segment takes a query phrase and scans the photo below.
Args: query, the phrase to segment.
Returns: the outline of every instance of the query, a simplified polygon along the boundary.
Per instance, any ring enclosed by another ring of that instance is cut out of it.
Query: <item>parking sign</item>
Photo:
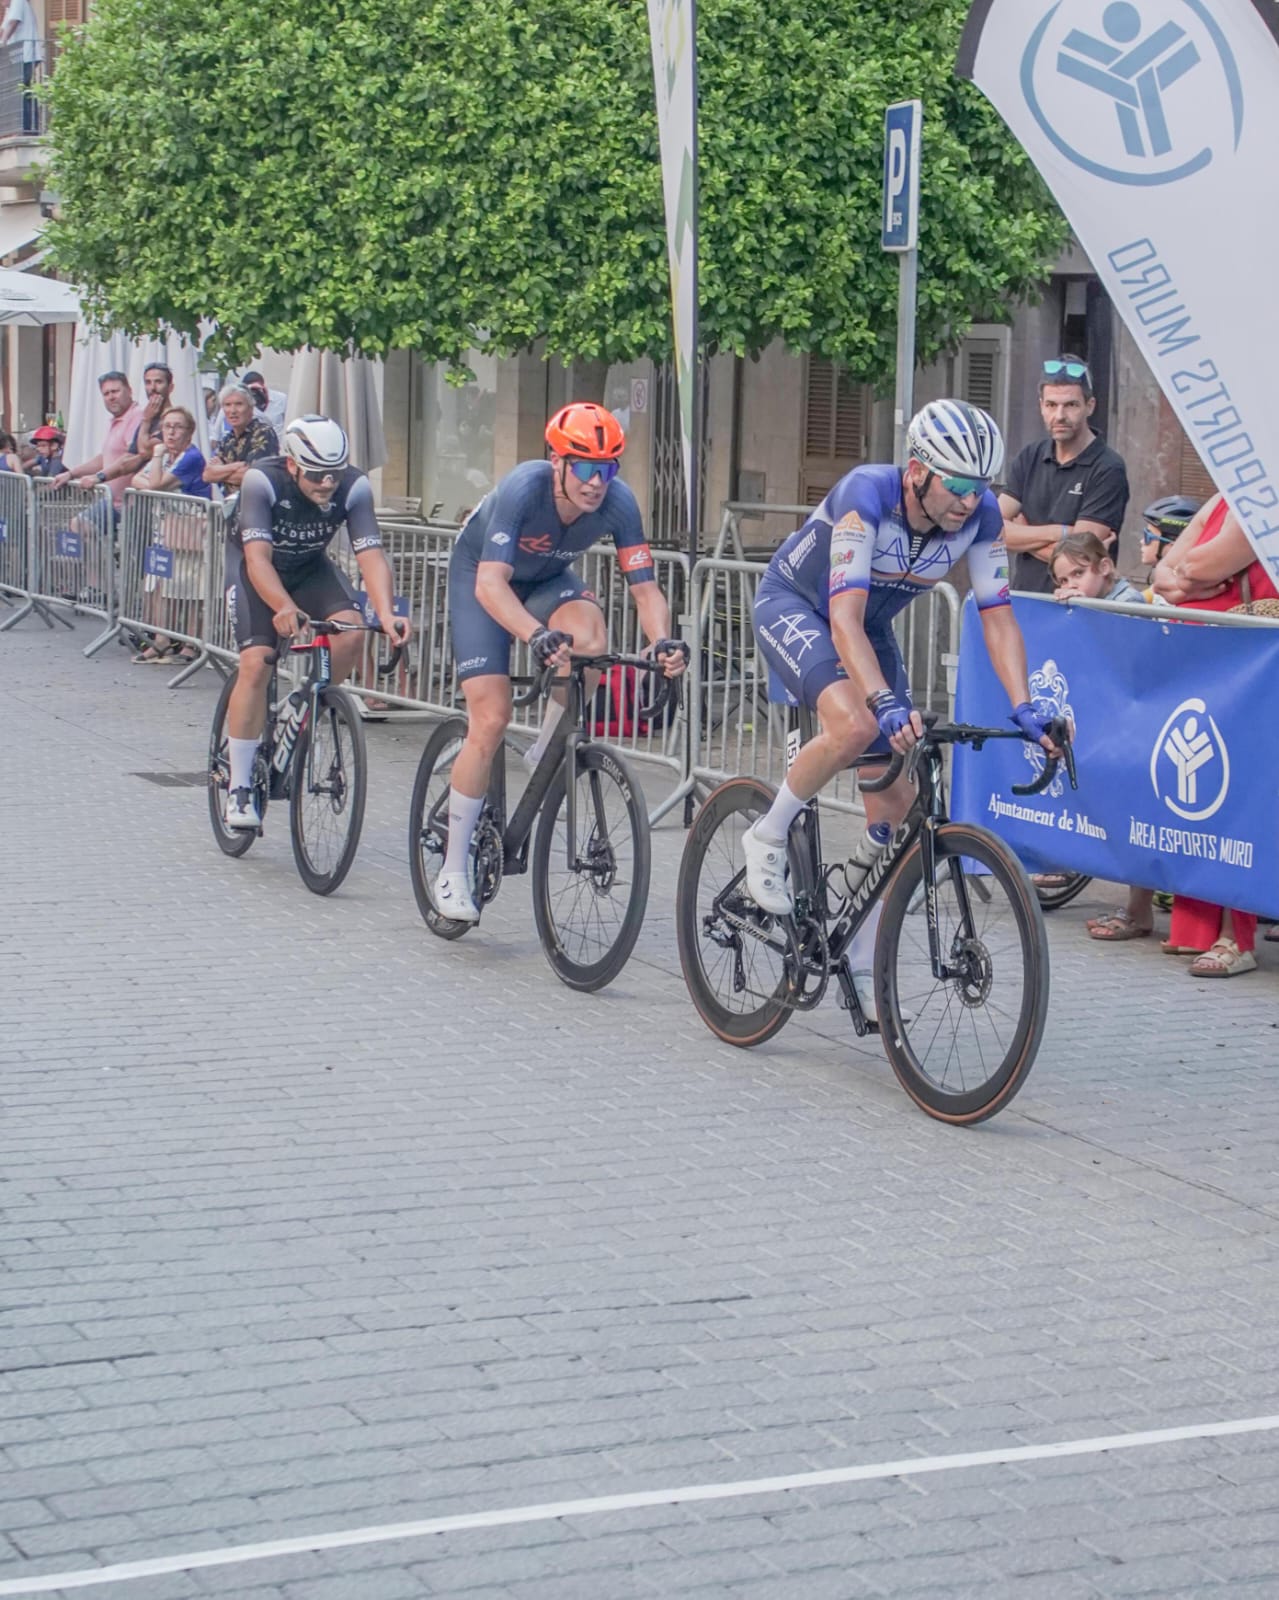
[[[917,249],[922,103],[918,99],[889,105],[885,114],[884,190],[882,228],[882,248],[887,251],[907,251]]]

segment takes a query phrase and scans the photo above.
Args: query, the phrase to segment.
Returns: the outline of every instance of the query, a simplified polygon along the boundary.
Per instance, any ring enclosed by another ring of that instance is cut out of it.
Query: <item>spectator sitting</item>
[[[1100,540],[1093,533],[1077,532],[1062,537],[1053,553],[1050,566],[1054,587],[1054,597],[1060,601],[1078,598],[1141,602],[1144,598],[1143,592],[1126,579],[1117,574],[1114,564]]]
[[[224,493],[238,492],[248,467],[257,460],[279,454],[278,440],[274,428],[256,413],[254,399],[242,385],[230,384],[221,391],[220,398],[226,429],[215,445],[216,460],[210,461],[203,470],[205,483],[222,485]]]
[[[183,660],[194,660],[197,653],[192,644],[180,644],[159,629],[164,622],[175,628],[174,616],[181,618],[181,603],[203,599],[206,553],[206,525],[202,513],[199,520],[174,511],[161,512],[153,541],[172,551],[173,573],[164,579],[148,573],[144,581],[148,613],[146,620],[158,629],[151,642],[133,657],[134,664],[153,664],[174,655]],[[151,461],[133,477],[133,488],[155,492],[175,493],[207,501],[213,491],[204,480],[205,459],[193,442],[196,426],[194,415],[183,407],[169,407],[160,420],[160,435],[153,447]],[[182,628],[179,620],[175,630],[191,632]]]
[[[0,429],[0,470],[16,473],[22,473],[24,469],[18,444],[14,436],[6,431]]]
[[[53,425],[45,424],[31,434],[31,442],[36,451],[36,458],[26,467],[30,476],[43,478],[56,477],[64,471],[62,452],[64,440],[64,434]]]

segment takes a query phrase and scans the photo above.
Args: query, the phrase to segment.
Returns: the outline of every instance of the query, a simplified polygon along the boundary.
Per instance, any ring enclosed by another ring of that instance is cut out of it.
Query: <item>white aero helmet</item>
[[[336,421],[317,414],[307,414],[288,422],[284,430],[283,445],[284,453],[296,462],[301,469],[312,472],[341,471],[349,462],[349,442],[344,430]]]
[[[941,399],[928,404],[911,420],[907,437],[908,454],[939,476],[960,476],[990,480],[998,475],[1004,463],[1005,451],[1001,433],[993,418],[981,409],[959,400]]]

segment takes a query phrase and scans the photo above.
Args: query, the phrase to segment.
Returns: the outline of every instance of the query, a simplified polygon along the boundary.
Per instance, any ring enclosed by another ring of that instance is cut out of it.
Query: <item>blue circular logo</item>
[[[1242,134],[1244,106],[1240,74],[1227,40],[1202,0],[1073,0],[1068,8],[1057,0],[1033,31],[1021,61],[1020,80],[1026,103],[1043,133],[1067,160],[1093,176],[1123,185],[1158,186],[1180,181],[1206,168],[1220,149],[1237,149]]]

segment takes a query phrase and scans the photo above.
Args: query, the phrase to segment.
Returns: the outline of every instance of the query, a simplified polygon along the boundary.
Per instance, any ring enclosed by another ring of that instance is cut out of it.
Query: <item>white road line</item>
[[[1279,1414],[1079,1440],[820,1470],[777,1477],[634,1492],[539,1505],[501,1509],[287,1538],[266,1542],[135,1561],[97,1568],[0,1581],[0,1596],[29,1595],[122,1582],[133,1579],[264,1560],[277,1556],[324,1551],[431,1536],[456,1531],[488,1528],[659,1506],[740,1498],[794,1490],[978,1467],[1089,1455],[1196,1440],[1279,1430]]]

